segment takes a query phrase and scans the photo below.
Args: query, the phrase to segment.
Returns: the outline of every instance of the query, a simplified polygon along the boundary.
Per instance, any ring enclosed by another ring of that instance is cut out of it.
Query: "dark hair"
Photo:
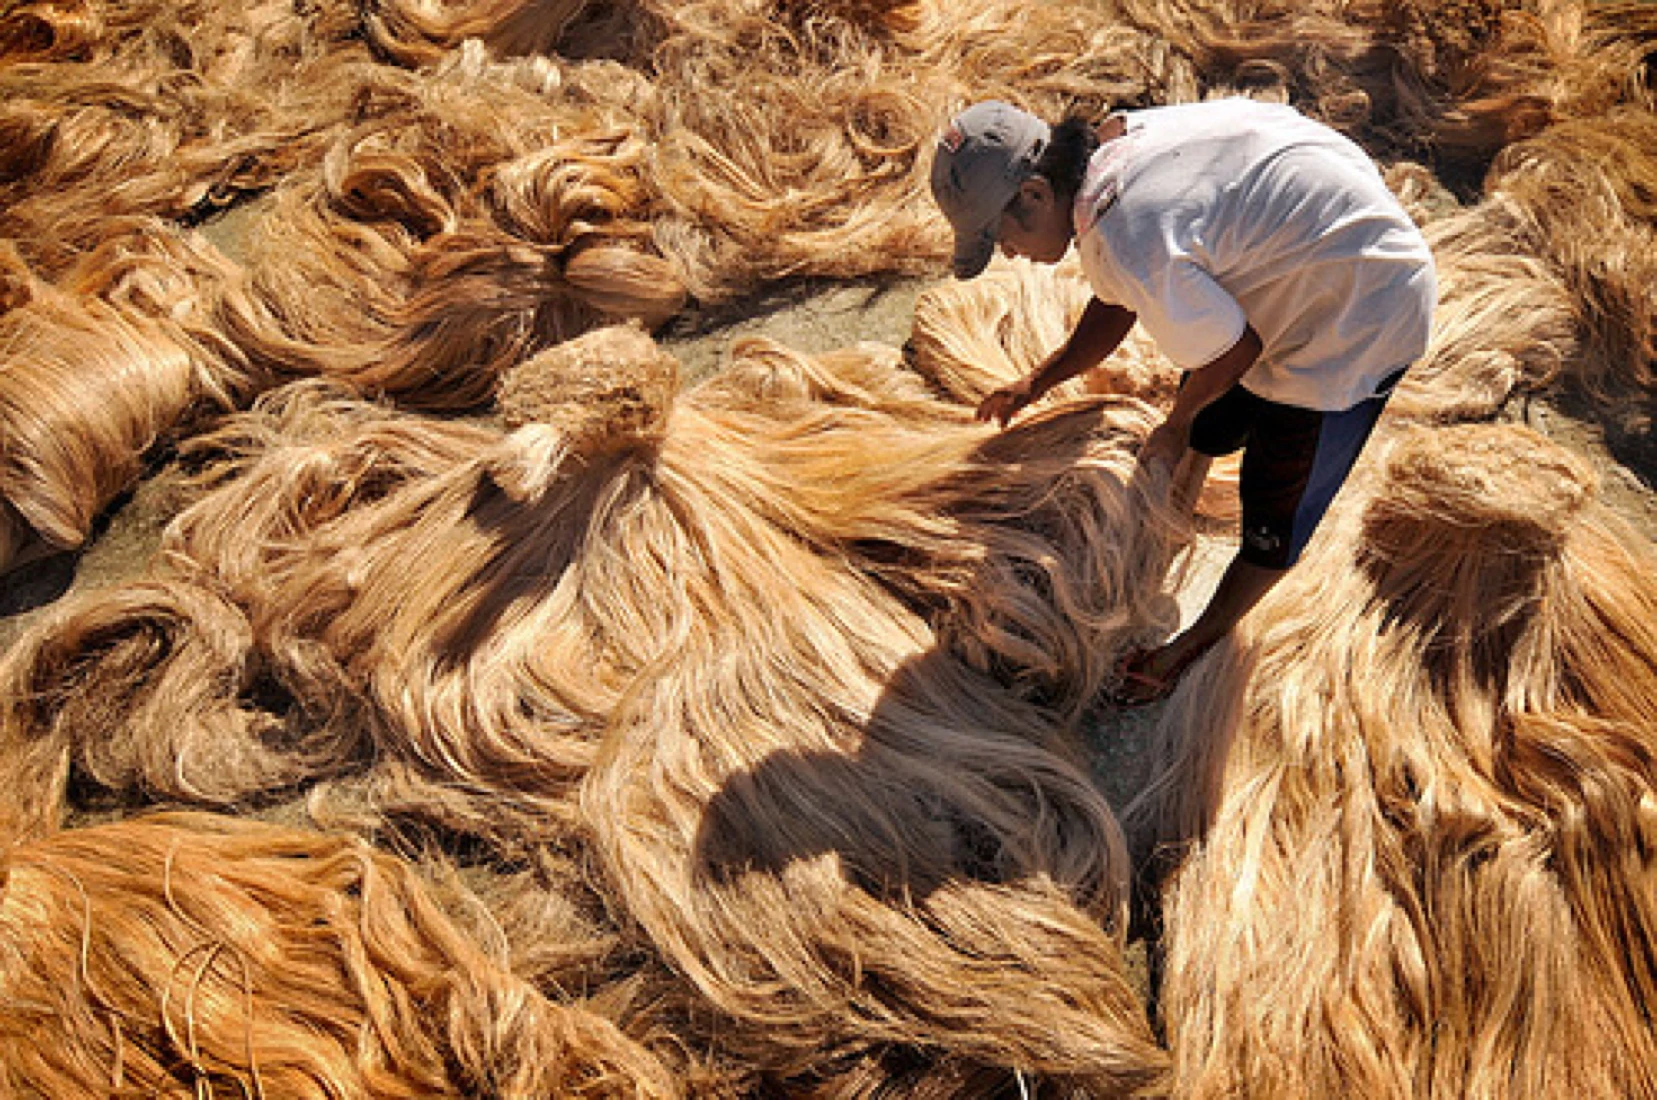
[[[1088,163],[1101,142],[1094,126],[1081,116],[1070,116],[1051,128],[1049,140],[1030,173],[1045,178],[1052,187],[1059,205],[1066,206],[1073,202],[1082,184]],[[1028,218],[1021,195],[1016,194],[1008,206],[1008,211],[1023,224]]]
[[[1067,204],[1073,201],[1081,186],[1089,161],[1101,143],[1094,125],[1088,120],[1079,116],[1069,116],[1052,128],[1049,142],[1033,169],[1034,173],[1047,179],[1061,202]]]

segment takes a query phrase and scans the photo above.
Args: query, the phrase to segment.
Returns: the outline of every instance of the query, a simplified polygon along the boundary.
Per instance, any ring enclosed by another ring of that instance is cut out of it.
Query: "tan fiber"
[[[702,0],[657,6],[665,28],[651,55],[660,96],[651,165],[671,217],[655,227],[661,251],[676,258],[694,295],[716,302],[776,279],[804,275],[852,278],[880,272],[935,272],[948,253],[947,231],[926,190],[932,142],[949,115],[975,98],[1001,97],[1054,117],[1071,108],[1101,117],[1111,100],[1143,93],[1148,85],[1167,95],[1191,84],[1182,60],[1112,14],[1070,5],[981,0],[962,3],[765,5]]]
[[[484,3],[450,4],[428,0],[377,0],[365,6],[364,25],[374,46],[402,64],[418,65],[433,62],[469,37],[483,40],[497,55],[508,56],[535,53],[554,53],[568,28],[592,5],[589,0],[490,0]]]
[[[1254,616],[1236,651],[1217,653],[1184,684],[1162,727],[1181,765],[1128,816],[1138,842],[1191,840],[1164,904],[1168,953],[1164,1006],[1179,1095],[1524,1096],[1653,1094],[1654,1036],[1644,1012],[1654,985],[1648,956],[1657,898],[1647,860],[1654,781],[1651,698],[1657,697],[1656,552],[1594,499],[1595,479],[1583,461],[1520,427],[1472,426],[1411,432],[1398,441],[1343,539],[1330,539]]]
[[[1164,1065],[1121,964],[1126,863],[1110,809],[1074,760],[1073,724],[1117,651],[1168,613],[1152,565],[1173,553],[1175,530],[1129,522],[1155,492],[1133,482],[1131,448],[1152,422],[1145,405],[1090,399],[1003,436],[927,393],[885,350],[806,358],[754,343],[742,353],[764,359],[696,392],[673,394],[674,363],[637,329],[599,330],[525,362],[501,390],[511,432],[458,428],[425,436],[415,418],[340,401],[313,384],[279,394],[198,445],[226,464],[203,475],[221,486],[182,515],[168,541],[177,583],[228,592],[251,626],[265,704],[288,698],[285,761],[312,780],[343,766],[404,812],[462,831],[507,857],[590,839],[609,894],[713,1019],[716,1048],[782,1079],[807,1081],[845,1057],[880,1059],[883,1049],[1119,1091],[1156,1088]],[[832,817],[814,821],[805,795],[819,766],[843,788]],[[705,870],[709,861],[749,863],[741,846],[771,835],[784,845],[746,872]],[[119,707],[84,724],[155,739]],[[1097,553],[1107,529],[1134,532],[1133,556]],[[305,753],[335,727],[367,739],[332,743],[332,762]],[[81,640],[63,637],[64,652],[120,675]],[[50,675],[28,647],[13,655],[18,675]],[[169,649],[135,680],[181,664]],[[842,871],[826,860],[825,842],[850,853]],[[71,731],[59,726],[38,740],[63,746]]]
[[[635,125],[608,108],[579,104],[559,93],[563,70],[544,60],[496,64],[474,49],[459,51],[423,81],[392,72],[359,78],[364,120],[336,137],[319,171],[290,176],[253,242],[250,264],[254,290],[286,337],[313,348],[318,370],[367,392],[395,395],[409,404],[440,408],[475,406],[487,400],[502,370],[601,321],[637,318],[656,325],[679,308],[685,292],[673,265],[652,250],[647,237],[653,190],[642,174],[643,144]]]
[[[9,851],[0,910],[0,986],[8,1009],[0,1015],[0,1078],[8,1092],[60,1096],[132,1091],[155,1096],[193,1097],[211,1093],[292,1097],[529,1095],[663,1097],[679,1091],[661,1064],[609,1023],[581,1007],[553,1005],[458,930],[405,866],[357,841],[199,815],[163,815],[66,833]]]
[[[676,659],[685,674],[632,696],[582,797],[614,888],[671,963],[732,1023],[725,1039],[737,1052],[780,1075],[800,1075],[823,1061],[892,1043],[948,1052],[972,1062],[1069,1080],[1108,1094],[1131,1095],[1158,1085],[1163,1062],[1120,968],[1120,923],[1110,918],[1121,851],[1107,809],[1083,778],[1031,745],[1032,719],[959,673],[951,684],[946,657],[912,657],[913,693],[903,678],[881,690],[842,667],[856,658],[815,627],[825,613],[790,600],[770,633],[785,645],[769,654],[719,649],[710,638]],[[855,592],[834,593],[841,617],[863,611]],[[756,682],[791,687],[788,695],[743,690]],[[830,720],[855,706],[845,727]],[[951,735],[971,713],[972,731]]]
[[[180,583],[138,583],[63,610],[48,630],[33,632],[8,652],[0,671],[5,687],[0,713],[0,775],[12,795],[0,803],[0,837],[46,833],[60,826],[70,774],[108,789],[156,798],[226,806],[244,798],[270,794],[316,770],[333,770],[348,760],[352,749],[346,737],[307,745],[276,715],[247,701],[260,690],[260,664],[246,618],[209,591]]]
[[[98,39],[103,28],[96,7],[89,3],[31,3],[17,5],[0,18],[0,57],[10,61],[44,61],[74,58],[82,54]]]
[[[0,133],[5,135],[0,163],[0,236],[16,239],[49,279],[104,238],[110,219],[146,215],[188,220],[205,217],[258,191],[316,157],[321,136],[340,122],[345,106],[321,75],[355,54],[322,4],[303,11],[277,0],[231,5],[196,0],[180,3],[139,0],[124,4],[28,3],[10,5],[0,22]]]
[[[1238,8],[1215,3],[1126,1],[1122,6],[1142,25],[1153,26],[1187,54],[1206,87],[1289,98],[1304,110],[1349,133],[1388,158],[1429,152],[1447,176],[1475,183],[1491,157],[1506,143],[1535,134],[1551,121],[1559,89],[1550,83],[1572,50],[1579,9],[1571,5],[1523,11],[1497,0],[1477,0],[1448,4],[1401,0],[1364,0],[1358,3],[1267,3]]]
[[[116,493],[136,483],[142,453],[169,431],[193,401],[195,369],[188,352],[157,325],[124,314],[96,300],[79,299],[43,289],[33,302],[0,316],[0,427],[6,443],[0,469],[0,493],[41,539],[58,549],[76,549],[89,535],[94,518]]]
[[[0,316],[0,437],[6,440],[0,470],[0,493],[42,546],[61,551],[80,548],[105,506],[139,480],[148,452],[184,433],[210,413],[228,409],[302,361],[283,356],[286,346],[248,294],[238,271],[203,239],[148,219],[132,219],[67,270],[59,287],[37,279],[17,260],[9,279],[17,305]],[[0,558],[0,571],[8,567],[10,556]]]
[[[1585,360],[1582,306],[1550,265],[1526,245],[1522,225],[1525,216],[1507,196],[1499,194],[1476,206],[1432,222],[1424,231],[1434,251],[1439,294],[1427,353],[1411,368],[1388,406],[1388,417],[1435,422],[1452,422],[1491,418],[1517,396],[1546,392],[1573,374]]]
[[[507,428],[515,429],[534,424],[553,433],[570,453],[591,457],[632,441],[657,439],[665,434],[667,413],[678,391],[679,363],[638,328],[609,328],[596,331],[543,354],[551,364],[544,370],[534,360],[513,371],[503,382],[495,401]]]
[[[1491,186],[1523,213],[1523,240],[1547,262],[1578,307],[1584,354],[1573,361],[1572,379],[1622,424],[1637,430],[1647,426],[1650,413],[1641,399],[1652,392],[1657,351],[1657,311],[1650,291],[1657,274],[1657,151],[1657,117],[1649,107],[1621,108],[1601,117],[1561,123],[1534,140],[1507,148],[1492,169]]]

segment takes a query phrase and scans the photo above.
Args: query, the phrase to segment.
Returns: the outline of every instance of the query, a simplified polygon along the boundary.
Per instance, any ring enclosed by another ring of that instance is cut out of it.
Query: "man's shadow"
[[[1043,875],[1091,902],[1129,878],[1125,857],[1088,859],[1087,848],[1113,849],[1108,801],[1090,772],[1084,746],[1042,691],[1008,662],[973,668],[959,653],[945,625],[932,648],[908,660],[888,680],[861,730],[858,749],[846,752],[787,750],[772,753],[755,767],[730,776],[705,808],[694,846],[695,874],[722,886],[749,874],[781,875],[791,864],[833,854],[849,884],[884,902],[922,906],[933,893],[951,882],[1005,886]],[[1080,462],[1095,436],[1080,431],[1054,432],[1054,420],[1099,420],[1112,400],[1092,397],[1058,406],[987,437],[979,456],[989,464],[1015,464],[1036,445],[1050,462],[1055,439],[1065,439],[1070,463]],[[1016,569],[977,574],[968,584],[980,597],[1009,606],[1053,596],[1044,578]],[[1105,471],[1125,509],[1166,488],[1138,465],[1122,477]],[[873,575],[887,574],[911,553],[904,546],[860,544],[855,561],[878,563]],[[889,585],[891,591],[937,628],[949,611],[938,599]]]

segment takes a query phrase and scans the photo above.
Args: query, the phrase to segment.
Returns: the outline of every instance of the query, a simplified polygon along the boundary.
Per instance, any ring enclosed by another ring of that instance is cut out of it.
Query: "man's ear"
[[[1051,205],[1055,201],[1056,195],[1049,180],[1040,175],[1030,175],[1019,186],[1020,195],[1025,204],[1032,204],[1044,207]]]
[[[1036,224],[1041,213],[1056,199],[1051,184],[1044,177],[1031,175],[1021,182],[1013,202],[1009,205],[1008,211],[1022,230],[1030,231]]]

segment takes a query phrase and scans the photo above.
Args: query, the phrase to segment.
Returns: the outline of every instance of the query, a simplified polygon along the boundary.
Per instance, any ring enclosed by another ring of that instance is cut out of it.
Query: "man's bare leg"
[[[1144,679],[1131,680],[1122,686],[1121,697],[1129,702],[1153,699],[1159,694],[1155,685],[1165,684],[1222,638],[1274,587],[1288,570],[1260,566],[1244,561],[1240,556],[1233,558],[1206,608],[1190,627],[1163,645],[1147,652],[1132,663],[1129,670]]]
[[[1194,514],[1200,493],[1206,481],[1213,459],[1209,456],[1188,448],[1173,471],[1171,484],[1170,499],[1175,508],[1187,514]]]

